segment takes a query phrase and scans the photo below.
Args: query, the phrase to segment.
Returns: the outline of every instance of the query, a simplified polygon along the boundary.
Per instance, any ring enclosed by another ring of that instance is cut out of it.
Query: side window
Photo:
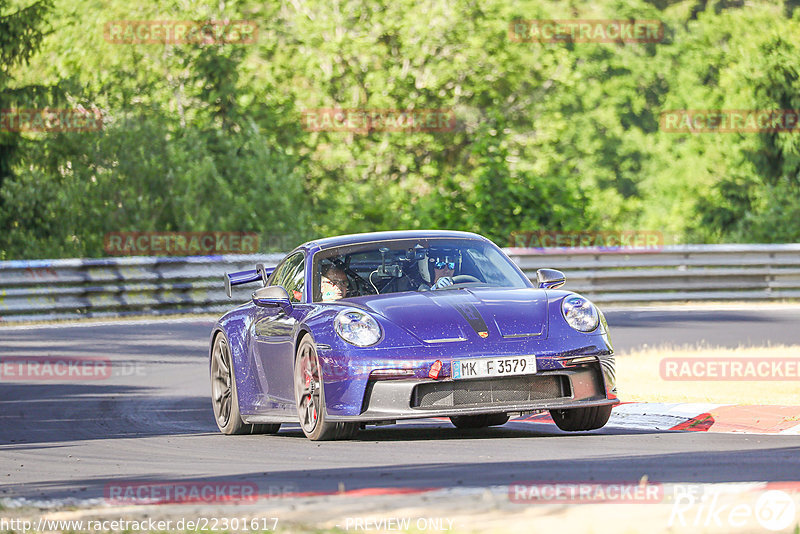
[[[287,291],[292,302],[302,302],[305,283],[305,267],[304,255],[302,252],[298,252],[285,260],[276,270],[270,279],[270,284],[281,286]]]

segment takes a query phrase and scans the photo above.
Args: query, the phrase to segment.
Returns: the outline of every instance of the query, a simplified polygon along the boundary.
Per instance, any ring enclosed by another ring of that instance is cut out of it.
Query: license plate
[[[478,358],[452,361],[452,379],[464,379],[486,377],[494,377],[531,374],[536,374],[536,360],[535,356],[518,356],[514,357],[506,357]]]

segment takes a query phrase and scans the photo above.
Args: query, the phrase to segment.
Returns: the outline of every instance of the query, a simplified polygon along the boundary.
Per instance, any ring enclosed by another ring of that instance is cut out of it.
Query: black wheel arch
[[[315,339],[310,329],[307,325],[303,324],[299,328],[295,337],[294,342],[294,351],[293,362],[296,358],[298,353],[299,346],[301,342],[306,335],[310,336],[313,343],[315,343]]]

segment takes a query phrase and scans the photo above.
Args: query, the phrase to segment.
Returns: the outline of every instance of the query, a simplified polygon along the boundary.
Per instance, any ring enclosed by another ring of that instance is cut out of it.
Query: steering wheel
[[[476,282],[480,283],[481,281],[476,277],[469,275],[464,274],[458,275],[452,277],[454,284],[463,283]]]

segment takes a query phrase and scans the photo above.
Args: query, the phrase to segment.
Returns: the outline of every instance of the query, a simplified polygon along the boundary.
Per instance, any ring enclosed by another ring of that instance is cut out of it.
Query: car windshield
[[[519,288],[530,287],[529,282],[500,250],[490,242],[474,239],[405,239],[365,243],[325,249],[314,255],[314,302],[334,301],[342,298],[409,291],[426,291],[465,287],[490,287]]]

